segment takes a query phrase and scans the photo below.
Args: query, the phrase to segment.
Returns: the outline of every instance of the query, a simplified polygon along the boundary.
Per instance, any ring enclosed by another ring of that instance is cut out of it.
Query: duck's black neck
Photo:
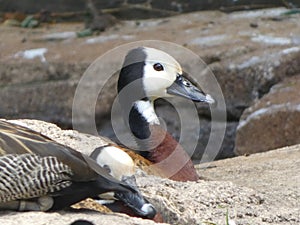
[[[129,116],[129,126],[132,132],[136,138],[143,140],[149,138],[151,134],[150,131],[150,125],[159,125],[159,120],[156,114],[155,113],[153,105],[149,100],[139,100],[135,102],[134,102],[130,111]]]
[[[128,124],[132,134],[133,134],[135,138],[137,143],[142,151],[139,153],[146,158],[149,153],[150,152],[146,151],[151,149],[151,146],[149,144],[149,140],[151,136],[150,126],[153,125],[159,125],[159,120],[156,114],[155,113],[153,105],[149,100],[144,99],[142,100],[138,100],[133,103],[129,113]]]

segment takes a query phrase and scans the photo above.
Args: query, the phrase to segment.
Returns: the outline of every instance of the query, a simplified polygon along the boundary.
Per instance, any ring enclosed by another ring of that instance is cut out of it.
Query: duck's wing
[[[47,195],[47,194],[56,192],[71,185],[72,183],[71,179],[72,173],[71,169],[66,165],[58,161],[56,157],[48,156],[50,157],[41,157],[37,155],[25,153],[27,154],[11,154],[0,156],[0,202],[7,202],[19,199],[29,199]]]
[[[2,195],[7,195],[10,191],[14,192],[11,197],[1,200],[3,202],[20,199],[25,199],[42,196],[48,194],[55,197],[54,203],[54,207],[58,209],[72,204],[88,197],[93,197],[105,192],[112,191],[131,192],[136,193],[136,190],[123,182],[119,181],[107,173],[107,171],[100,166],[91,158],[69,147],[62,145],[39,133],[25,127],[0,120],[0,154],[2,157],[2,167],[1,174],[4,178],[13,180],[11,185],[6,182],[3,186],[5,188],[10,187],[10,189],[5,191],[1,190]],[[58,170],[54,170],[50,166],[54,167],[59,165],[63,167]],[[11,190],[17,187],[22,189],[17,190]],[[37,181],[28,185],[33,180]],[[31,185],[31,189],[27,187]]]
[[[72,179],[76,181],[87,181],[92,179],[96,179],[100,175],[101,175],[108,179],[111,179],[115,181],[112,177],[107,174],[107,172],[96,163],[87,156],[73,149],[66,146],[60,144],[54,141],[46,136],[25,127],[0,120],[0,155],[13,154],[23,154],[27,153],[34,154],[41,156],[55,156],[58,160],[64,164],[69,166],[73,172],[73,176]]]

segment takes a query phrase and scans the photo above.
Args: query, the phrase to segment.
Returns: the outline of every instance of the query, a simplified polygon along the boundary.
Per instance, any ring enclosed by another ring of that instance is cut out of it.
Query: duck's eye
[[[159,63],[157,63],[153,65],[153,68],[157,71],[163,71],[164,69],[164,67]]]

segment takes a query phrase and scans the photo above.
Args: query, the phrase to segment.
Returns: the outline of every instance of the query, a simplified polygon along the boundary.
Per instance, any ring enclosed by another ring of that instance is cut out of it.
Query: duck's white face
[[[182,75],[182,69],[180,65],[173,57],[166,53],[162,51],[156,49],[150,48],[143,48],[146,55],[143,78],[143,82],[144,88],[146,95],[151,98],[168,97],[172,96],[166,91],[175,81],[178,75]]]
[[[195,101],[202,102],[206,102],[214,105],[215,101],[211,96],[206,94],[201,90],[195,86],[188,80],[184,77],[182,69],[180,65],[173,57],[166,53],[162,51],[156,49],[144,47],[143,50],[146,56],[145,63],[143,70],[143,88],[146,94],[149,98],[153,100],[157,98],[164,97],[170,97],[176,95]]]

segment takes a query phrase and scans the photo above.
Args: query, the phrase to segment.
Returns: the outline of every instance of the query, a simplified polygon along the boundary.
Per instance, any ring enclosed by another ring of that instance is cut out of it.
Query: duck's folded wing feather
[[[0,155],[13,154],[24,154],[28,153],[35,154],[41,156],[52,156],[56,157],[59,161],[66,165],[70,167],[73,173],[72,180],[77,181],[89,181],[95,179],[99,179],[99,175],[106,179],[115,183],[120,183],[120,182],[108,174],[106,170],[101,167],[93,160],[89,157],[73,149],[66,146],[60,144],[54,141],[46,136],[25,127],[0,120]]]
[[[57,160],[56,158],[51,156],[47,157],[42,157],[32,154],[10,154],[8,155],[0,156],[0,202],[6,202],[18,199],[29,199],[46,195],[58,191],[71,185],[72,184],[71,180],[72,172],[70,168]]]

